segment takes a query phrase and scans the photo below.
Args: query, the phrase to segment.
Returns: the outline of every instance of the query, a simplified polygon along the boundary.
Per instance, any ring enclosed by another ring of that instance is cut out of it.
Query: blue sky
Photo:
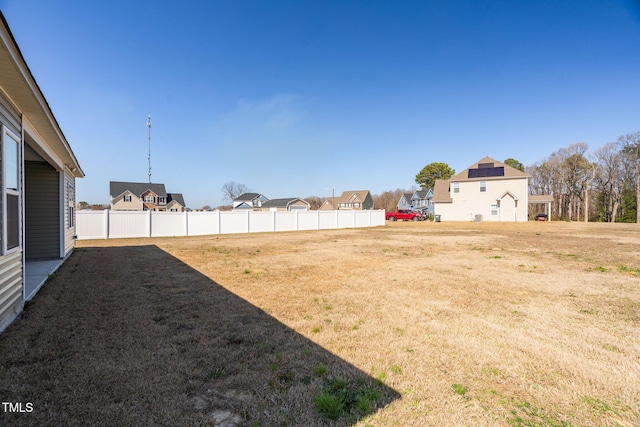
[[[152,181],[164,183],[169,192],[182,192],[190,208],[222,205],[222,184],[234,180],[270,198],[328,196],[334,191],[369,189],[373,194],[414,185],[415,176],[428,162],[446,162],[458,172],[487,155],[502,161],[512,156],[527,166],[570,144],[585,141],[593,150],[624,134],[640,130],[640,1],[511,0],[507,1],[242,1],[72,1],[0,0],[0,5],[23,54],[87,176],[77,183],[77,201],[109,203],[109,180],[148,182],[148,114],[152,114]]]

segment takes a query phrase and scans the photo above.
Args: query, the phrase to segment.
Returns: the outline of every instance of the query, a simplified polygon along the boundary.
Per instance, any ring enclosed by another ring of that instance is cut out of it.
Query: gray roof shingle
[[[117,196],[123,193],[128,190],[129,191],[137,196],[140,196],[148,190],[150,190],[160,197],[167,197],[167,193],[164,184],[150,183],[121,182],[120,182],[110,181],[110,194],[112,198]]]

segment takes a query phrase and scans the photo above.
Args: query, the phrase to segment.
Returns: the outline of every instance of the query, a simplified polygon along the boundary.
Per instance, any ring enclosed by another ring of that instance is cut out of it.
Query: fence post
[[[148,236],[146,237],[151,237],[152,233],[152,210],[148,210]]]
[[[247,210],[247,212],[246,219],[247,219],[246,223],[246,227],[247,233],[250,233],[250,210]]]
[[[221,211],[219,210],[218,209],[217,214],[218,230],[218,234],[220,234],[222,233],[221,226]]]
[[[336,220],[336,225],[335,227],[336,229],[339,228],[339,218],[338,211],[336,208],[335,212],[336,216],[335,214]]]
[[[272,217],[273,232],[276,232],[276,211],[271,211]]]
[[[295,212],[295,230],[298,231],[299,231],[299,212],[297,209],[293,212]]]
[[[317,220],[316,222],[317,226],[317,230],[320,230],[320,210],[318,210],[320,209],[316,210],[316,214]]]
[[[185,216],[185,236],[189,236],[189,224],[188,215],[188,211],[185,210],[184,212]]]
[[[109,209],[105,209],[104,212],[104,220],[103,224],[104,228],[104,238],[107,239],[109,238],[109,219],[110,211]]]

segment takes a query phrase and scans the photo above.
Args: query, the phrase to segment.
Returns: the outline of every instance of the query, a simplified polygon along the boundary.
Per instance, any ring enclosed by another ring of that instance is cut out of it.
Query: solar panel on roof
[[[494,177],[504,176],[504,167],[482,167],[484,168],[472,169],[468,169],[468,178]]]

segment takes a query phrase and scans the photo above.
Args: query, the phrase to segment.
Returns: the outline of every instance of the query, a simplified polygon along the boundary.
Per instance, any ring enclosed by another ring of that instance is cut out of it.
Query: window
[[[452,183],[453,188],[453,192],[455,193],[459,193],[459,183],[457,182],[453,182],[455,183]]]
[[[125,195],[124,198],[124,202],[131,202],[132,200],[131,195]]]
[[[480,192],[486,192],[486,181],[480,181]]]
[[[68,229],[74,228],[75,224],[75,189],[73,181],[67,181],[66,185],[67,207],[67,213],[68,217],[67,226]],[[67,179],[65,176],[65,182]]]
[[[491,207],[491,215],[497,215],[498,213],[498,205],[496,204],[492,204]]]
[[[165,197],[158,196],[158,204],[165,204]]]
[[[145,196],[144,197],[144,202],[150,203],[154,203],[155,202],[155,198],[153,196],[149,195]]]
[[[13,249],[20,247],[21,237],[20,182],[20,167],[21,163],[20,152],[20,139],[4,127],[2,130],[2,182],[4,183],[2,187],[2,222],[3,224],[2,253],[5,254]]]

